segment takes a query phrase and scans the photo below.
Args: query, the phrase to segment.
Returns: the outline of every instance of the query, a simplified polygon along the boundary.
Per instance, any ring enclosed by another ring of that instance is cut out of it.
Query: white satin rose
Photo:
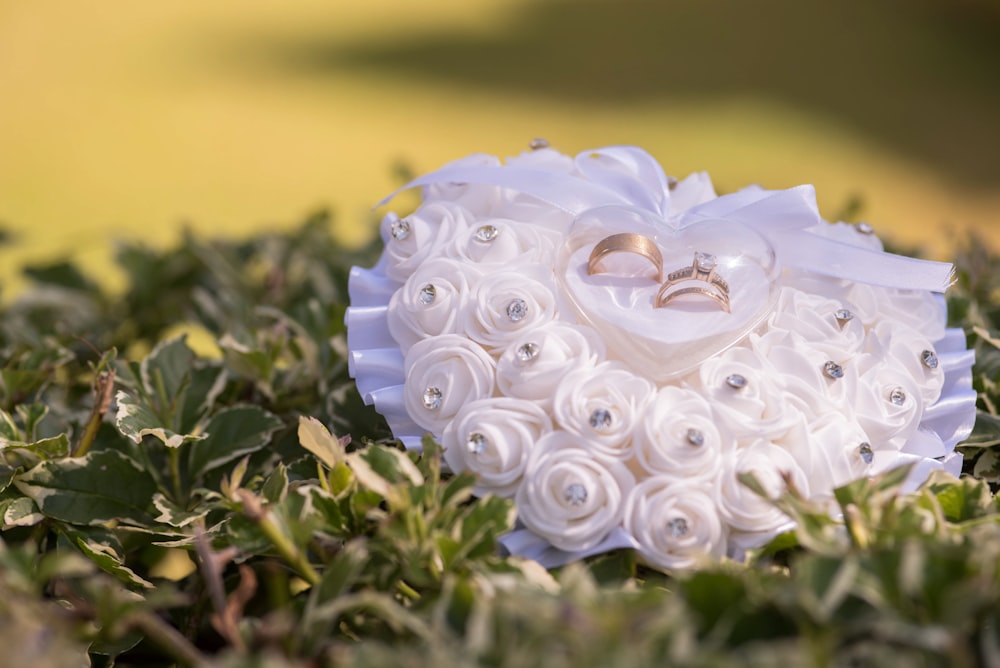
[[[865,340],[865,329],[859,318],[854,317],[842,302],[788,287],[780,289],[777,305],[768,322],[770,330],[785,330],[809,343],[812,348],[822,351],[828,360],[843,364],[861,350]]]
[[[935,403],[940,396],[944,383],[944,371],[937,356],[935,346],[917,330],[887,321],[882,321],[871,330],[866,341],[866,352],[906,371],[911,377],[918,388],[924,407],[929,406]]]
[[[605,362],[592,368],[578,369],[566,375],[558,385],[554,396],[553,411],[556,422],[564,429],[585,439],[588,448],[593,452],[609,458],[624,460],[632,455],[633,436],[647,404],[655,391],[653,383],[616,362]]]
[[[665,479],[707,480],[717,476],[723,455],[733,448],[729,437],[722,434],[707,400],[695,391],[674,386],[667,386],[660,389],[645,409],[634,437],[633,452],[637,462],[644,472]]]
[[[506,397],[494,397],[466,403],[445,429],[442,439],[445,461],[454,472],[473,472],[478,478],[474,493],[480,496],[491,493],[507,498],[512,497],[520,484],[530,452],[542,436],[552,431],[552,422],[547,413],[535,403]]]
[[[870,473],[876,452],[868,440],[867,434],[851,415],[842,413],[827,413],[813,421],[807,429],[810,455],[809,461],[799,461],[808,478],[813,498],[832,498],[833,490]]]
[[[694,376],[688,380],[707,398],[723,422],[737,439],[754,439],[783,433],[789,426],[785,410],[787,401],[784,392],[778,384],[775,373],[761,354],[747,347],[734,347],[704,362]]]
[[[853,411],[859,423],[867,435],[872,446],[878,449],[900,449],[917,429],[922,418],[924,407],[919,387],[905,368],[884,359],[877,355],[864,355],[859,363],[864,369],[860,372]]]
[[[496,381],[499,391],[505,395],[533,401],[546,410],[551,410],[556,389],[563,377],[580,368],[591,368],[605,359],[605,345],[597,332],[590,327],[558,321],[552,321],[521,333],[513,339],[497,361]]]
[[[422,194],[424,203],[435,201],[453,202],[463,206],[476,216],[486,215],[494,208],[500,197],[501,191],[500,187],[473,183],[451,182],[438,182],[424,187]],[[498,157],[484,153],[475,153],[446,164],[442,169],[459,168],[498,167],[501,163]]]
[[[483,275],[474,286],[462,314],[462,330],[471,339],[481,344],[494,355],[500,355],[511,341],[522,332],[556,319],[559,313],[556,296],[549,277],[527,265],[520,269],[508,269]]]
[[[653,477],[643,481],[634,488],[628,498],[624,516],[624,527],[637,542],[637,550],[646,562],[664,569],[680,569],[693,567],[708,557],[719,558],[726,554],[726,532],[714,500],[711,486],[699,481],[683,481],[662,477]]]
[[[425,202],[412,214],[400,219],[394,214],[387,215],[382,221],[382,236],[385,243],[384,258],[386,275],[395,281],[404,282],[426,260],[435,256],[459,234],[475,221],[474,214],[457,203],[446,202]]]
[[[387,316],[389,331],[405,355],[414,344],[423,339],[433,336],[456,333],[460,327],[459,314],[469,294],[471,284],[477,280],[480,273],[474,266],[445,258],[433,258],[423,263],[390,298]]]
[[[900,290],[858,283],[851,288],[848,299],[855,307],[867,327],[875,327],[879,322],[886,321],[913,328],[930,341],[943,339],[947,323],[947,305],[942,295],[924,291]]]
[[[480,346],[460,335],[447,334],[422,340],[411,347],[404,360],[405,381],[404,386],[404,405],[409,415],[419,426],[440,437],[447,425],[467,402],[488,398],[493,395],[495,367],[494,361]]]
[[[460,261],[494,267],[516,263],[544,266],[552,266],[554,262],[555,250],[561,239],[560,234],[534,224],[520,223],[504,218],[481,218],[458,234],[453,243],[444,249],[445,254]]]
[[[570,552],[590,549],[602,541],[610,531],[620,525],[624,509],[624,502],[636,482],[623,462],[601,458],[582,445],[578,436],[562,431],[553,431],[536,443],[529,460],[524,477],[515,497],[519,519],[528,529],[547,540],[555,547]]]
[[[787,491],[786,476],[807,499],[812,494],[809,478],[789,452],[769,441],[762,439],[738,450],[734,456],[726,462],[716,490],[721,517],[732,529],[740,534],[736,543],[744,547],[759,544],[791,526],[791,519],[770,502]],[[752,473],[767,493],[768,498],[763,498],[737,479],[737,474]]]

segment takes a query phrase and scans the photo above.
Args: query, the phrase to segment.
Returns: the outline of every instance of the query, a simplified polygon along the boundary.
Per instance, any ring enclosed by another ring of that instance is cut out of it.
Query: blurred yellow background
[[[897,243],[943,257],[962,229],[976,228],[995,243],[1000,240],[1000,11],[995,0],[845,0],[833,4],[785,0],[574,0],[375,0],[135,1],[0,0],[0,221],[18,237],[18,244],[0,249],[7,294],[18,263],[77,254],[92,272],[102,272],[117,239],[142,239],[158,245],[175,239],[184,222],[201,231],[229,235],[292,224],[320,206],[334,210],[337,233],[352,242],[373,235],[371,205],[399,184],[400,167],[420,173],[472,152],[514,155],[540,136],[567,154],[610,144],[641,144],[674,176],[707,169],[721,192],[755,182],[774,189],[813,182],[826,217],[836,217],[853,198],[862,197],[864,218]]]

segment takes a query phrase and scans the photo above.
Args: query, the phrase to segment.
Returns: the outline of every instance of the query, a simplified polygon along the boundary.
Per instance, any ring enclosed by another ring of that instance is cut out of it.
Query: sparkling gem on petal
[[[860,222],[855,225],[856,231],[862,234],[869,235],[874,234],[874,229],[869,223],[865,222]]]
[[[533,151],[548,148],[550,144],[546,139],[542,138],[533,138],[529,143],[529,149]]]
[[[843,308],[836,311],[834,315],[840,327],[842,328],[850,321],[855,317],[854,313],[847,309]]]
[[[574,506],[578,506],[586,502],[588,495],[587,489],[582,484],[576,483],[572,483],[565,488],[564,493],[564,498],[566,502]]]
[[[589,418],[589,422],[592,428],[596,430],[604,430],[611,427],[613,420],[611,412],[603,408],[598,408],[592,412]]]
[[[508,303],[506,307],[506,315],[511,321],[518,322],[525,318],[528,314],[528,305],[523,299],[515,298]]]
[[[905,392],[902,387],[897,387],[892,388],[889,394],[889,401],[896,406],[902,406],[906,401],[907,397]]]
[[[435,301],[436,295],[436,289],[434,285],[430,284],[426,284],[421,289],[419,293],[419,301],[425,305],[430,305]]]
[[[874,458],[874,453],[872,448],[870,444],[866,442],[862,442],[858,448],[858,453],[860,457],[865,464],[871,464]]]
[[[410,234],[411,228],[409,222],[405,219],[400,219],[393,222],[390,229],[391,234],[394,239],[398,241],[401,241],[407,238]]]
[[[693,446],[702,446],[704,443],[704,434],[700,430],[693,428],[689,428],[687,431],[685,436],[688,443]]]
[[[695,252],[694,257],[695,265],[699,271],[705,272],[709,272],[717,266],[717,260],[715,256],[711,254],[702,252]]]
[[[424,391],[422,397],[422,401],[425,408],[429,410],[436,410],[440,408],[443,402],[443,395],[440,389],[434,386],[428,386]]]
[[[475,456],[481,455],[485,450],[488,444],[486,436],[478,432],[474,432],[469,434],[467,442],[467,446],[469,453]]]
[[[738,390],[744,388],[748,383],[746,377],[740,374],[730,374],[725,380],[726,384],[730,387]]]
[[[666,527],[671,536],[678,538],[685,536],[689,531],[689,526],[687,520],[682,517],[674,517],[666,523]]]
[[[540,346],[533,342],[527,342],[517,348],[515,354],[518,361],[526,364],[534,361],[540,352]]]
[[[921,361],[926,368],[935,369],[939,366],[939,359],[933,350],[923,350],[921,353]]]
[[[488,225],[483,225],[478,228],[475,233],[475,238],[478,242],[485,243],[491,242],[496,238],[499,233],[499,229],[493,225],[486,224]]]
[[[838,379],[844,377],[844,371],[842,366],[833,361],[827,361],[824,365],[823,372],[826,376],[832,379]]]

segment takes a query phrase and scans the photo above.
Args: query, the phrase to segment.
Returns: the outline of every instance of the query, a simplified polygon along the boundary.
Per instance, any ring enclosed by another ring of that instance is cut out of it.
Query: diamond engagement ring
[[[698,295],[710,298],[718,304],[726,313],[730,313],[730,306],[729,285],[723,278],[716,273],[717,261],[715,256],[707,253],[695,252],[693,261],[691,266],[670,272],[658,291],[654,304],[656,308],[665,307],[676,298],[686,295]],[[681,284],[693,281],[705,283],[708,287],[699,286],[677,287]]]
[[[619,233],[608,236],[595,245],[590,254],[587,266],[587,271],[589,275],[603,272],[598,266],[605,257],[614,253],[625,252],[641,255],[650,261],[656,270],[656,282],[662,281],[662,254],[654,241],[646,236],[634,233]]]

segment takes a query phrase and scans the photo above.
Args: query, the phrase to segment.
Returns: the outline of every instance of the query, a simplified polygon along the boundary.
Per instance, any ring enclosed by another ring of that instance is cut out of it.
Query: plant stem
[[[299,572],[305,580],[314,586],[319,584],[320,576],[309,562],[306,556],[295,544],[291,542],[274,521],[269,511],[263,508],[259,499],[247,490],[239,489],[237,493],[243,503],[243,511],[246,516],[257,523],[261,530],[285,561]]]
[[[130,625],[139,630],[183,665],[192,666],[204,665],[209,659],[203,654],[184,636],[176,629],[151,612],[143,611],[134,614],[129,618]]]

